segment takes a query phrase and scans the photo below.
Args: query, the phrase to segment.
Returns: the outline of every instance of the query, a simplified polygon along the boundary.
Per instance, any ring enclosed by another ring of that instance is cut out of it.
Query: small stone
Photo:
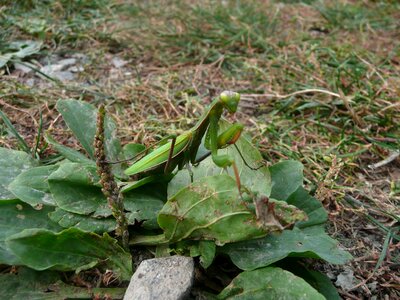
[[[69,71],[58,71],[60,72],[56,72],[49,74],[50,76],[59,80],[63,82],[68,81],[70,81],[74,79],[75,77],[75,75]]]
[[[83,72],[84,70],[85,69],[81,66],[73,66],[69,68],[68,67],[68,71],[75,73]]]
[[[336,278],[336,277],[333,272],[329,271],[327,272],[326,273],[327,277],[332,280]]]
[[[45,74],[48,75],[52,74],[53,72],[61,70],[62,69],[57,69],[56,65],[47,65],[42,67],[41,67],[40,71]]]
[[[25,65],[19,63],[15,63],[14,65],[15,69],[20,71],[25,74],[32,72],[32,68],[30,68]]]
[[[47,75],[52,76],[54,73],[62,71],[66,69],[71,66],[72,66],[76,63],[76,59],[75,58],[71,58],[67,59],[63,59],[56,62],[57,63],[46,65],[39,70]]]
[[[87,59],[87,55],[86,55],[82,53],[75,53],[70,56],[73,58],[74,58],[78,59],[82,61],[86,61]]]
[[[77,60],[74,58],[66,58],[68,59],[63,59],[57,62],[56,64],[63,67],[61,68],[63,69],[67,67],[75,65]]]
[[[32,87],[35,85],[35,79],[31,78],[30,78],[28,79],[27,79],[25,83],[26,83],[27,86]]]
[[[335,284],[340,287],[344,290],[346,291],[351,289],[352,287],[356,285],[354,274],[353,270],[349,268],[346,268],[343,272],[338,275]]]
[[[158,258],[146,260],[141,263],[132,277],[129,285],[124,297],[124,300],[148,300],[174,300],[183,299],[189,294],[194,278],[194,263],[192,258],[180,256],[174,256],[170,257]]]
[[[372,282],[368,284],[367,285],[371,292],[375,292],[377,289],[378,283],[379,282],[375,281],[373,282]]]
[[[126,65],[127,63],[128,65],[128,61],[126,61],[118,57],[113,57],[111,61],[111,62],[115,68],[120,68]]]

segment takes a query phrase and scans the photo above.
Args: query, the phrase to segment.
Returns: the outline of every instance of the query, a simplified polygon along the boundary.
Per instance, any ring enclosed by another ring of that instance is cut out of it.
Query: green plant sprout
[[[232,166],[238,187],[240,191],[240,182],[239,173],[233,158],[225,154],[224,155],[218,154],[218,150],[226,147],[236,142],[240,136],[243,129],[243,125],[239,123],[232,124],[229,128],[222,133],[218,135],[219,126],[218,123],[225,109],[230,113],[236,113],[240,98],[240,94],[232,91],[223,91],[211,104],[201,117],[194,127],[178,136],[169,137],[171,141],[159,147],[141,159],[125,170],[125,174],[129,176],[163,169],[165,174],[169,174],[174,170],[177,165],[180,170],[189,163],[195,164],[199,162],[196,159],[197,153],[203,137],[205,134],[205,147],[211,151],[212,160],[218,167],[225,168]]]

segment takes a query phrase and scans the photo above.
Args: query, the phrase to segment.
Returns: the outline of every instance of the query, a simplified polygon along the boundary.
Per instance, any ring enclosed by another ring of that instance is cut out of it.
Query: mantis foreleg
[[[241,184],[240,179],[239,172],[233,158],[226,154],[218,155],[218,149],[226,146],[232,143],[235,143],[239,137],[244,126],[240,124],[234,124],[220,135],[218,137],[218,128],[219,117],[215,114],[210,113],[210,123],[206,138],[208,139],[208,143],[210,148],[213,162],[219,167],[226,169],[227,167],[232,166],[240,195],[241,193]]]

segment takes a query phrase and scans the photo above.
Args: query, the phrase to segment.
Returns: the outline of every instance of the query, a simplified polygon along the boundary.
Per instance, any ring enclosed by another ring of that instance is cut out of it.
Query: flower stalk
[[[107,163],[104,139],[105,140],[104,128],[105,118],[105,108],[103,104],[99,108],[97,119],[97,127],[94,141],[95,155],[97,168],[97,172],[99,175],[103,193],[107,199],[108,204],[117,223],[116,231],[116,235],[120,240],[125,250],[129,250],[129,239],[128,222],[125,215],[124,210],[123,197],[119,190],[118,186],[115,180],[110,164]]]

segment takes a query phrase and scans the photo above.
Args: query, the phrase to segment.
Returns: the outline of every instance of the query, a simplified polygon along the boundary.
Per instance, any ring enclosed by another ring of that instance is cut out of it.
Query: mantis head
[[[225,108],[231,113],[235,113],[237,109],[239,101],[240,101],[240,94],[232,91],[223,91],[220,95],[220,100]]]

